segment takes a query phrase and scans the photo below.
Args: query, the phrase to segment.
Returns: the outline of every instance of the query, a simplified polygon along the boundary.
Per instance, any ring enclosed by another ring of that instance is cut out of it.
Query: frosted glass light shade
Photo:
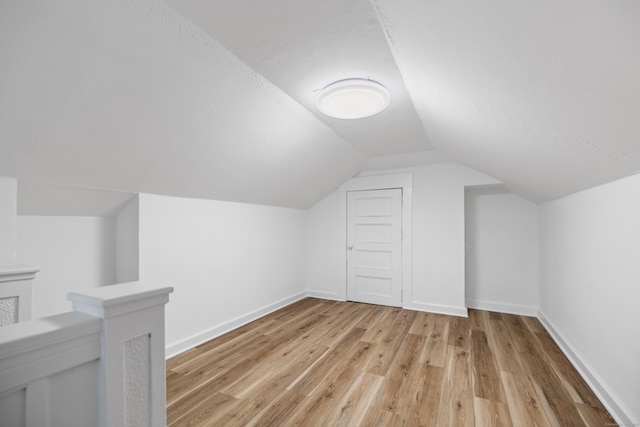
[[[385,110],[388,106],[390,102],[390,95],[386,88],[378,83],[370,80],[362,79],[348,79],[333,83],[323,89],[318,96],[316,102],[317,108],[324,114],[331,117],[342,119],[359,119],[375,115]]]

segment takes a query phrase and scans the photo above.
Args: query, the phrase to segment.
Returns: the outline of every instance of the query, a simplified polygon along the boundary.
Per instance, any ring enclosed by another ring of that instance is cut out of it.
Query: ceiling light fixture
[[[322,89],[319,94],[316,101],[317,108],[324,114],[328,116],[340,119],[359,119],[375,115],[385,110],[388,106],[390,102],[390,95],[386,88],[380,84],[371,80],[354,78],[337,81],[331,84]]]

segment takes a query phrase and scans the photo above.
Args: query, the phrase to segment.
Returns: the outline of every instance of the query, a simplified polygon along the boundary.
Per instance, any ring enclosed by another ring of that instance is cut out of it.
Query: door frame
[[[338,189],[339,208],[338,247],[338,269],[339,277],[338,298],[343,301],[347,301],[347,191],[380,190],[398,188],[402,188],[402,272],[402,291],[401,306],[404,307],[412,302],[412,184],[413,178],[411,173],[393,173],[395,174],[358,176],[349,180]]]

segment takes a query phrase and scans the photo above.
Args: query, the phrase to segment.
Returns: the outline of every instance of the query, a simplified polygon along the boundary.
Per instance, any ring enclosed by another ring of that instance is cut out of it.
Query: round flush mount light
[[[316,101],[317,108],[324,114],[328,116],[340,119],[358,119],[372,116],[385,110],[388,106],[390,102],[390,97],[389,93],[385,87],[375,81],[364,79],[347,79],[332,83],[320,91]]]

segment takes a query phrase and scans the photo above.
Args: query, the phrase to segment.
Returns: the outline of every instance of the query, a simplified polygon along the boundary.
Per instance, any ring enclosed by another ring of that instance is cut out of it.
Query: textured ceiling
[[[640,1],[591,2],[574,0],[522,2],[488,1],[357,0],[349,1],[274,0],[266,3],[243,0],[130,0],[126,1],[88,0],[33,1],[3,0],[0,9],[0,174],[33,183],[226,200],[306,208],[361,170],[404,167],[450,160],[465,164],[505,182],[511,190],[534,201],[544,201],[620,178],[640,168]],[[390,109],[374,117],[353,122],[322,117],[314,108],[315,92],[329,83],[347,77],[368,77],[387,85],[393,97]]]
[[[0,175],[57,185],[237,201],[303,208],[308,207],[360,170],[367,158],[320,120],[164,3],[145,1],[66,0],[57,2],[12,0],[0,3],[0,55],[2,59],[0,85]]]
[[[375,5],[400,71],[434,147],[451,158],[502,180],[514,191],[534,201],[544,201],[620,178],[640,168],[640,1],[585,1],[576,0],[511,2],[492,0],[479,2],[467,1],[375,0]]]
[[[227,48],[250,67],[276,85],[323,121],[361,152],[369,156],[379,156],[432,149],[406,89],[375,12],[368,0],[301,0],[276,0],[264,1],[242,0],[167,0],[178,10]],[[333,82],[355,77],[372,79],[382,84],[390,91],[392,102],[386,111],[374,117],[353,121],[328,118],[315,108],[316,92]]]
[[[57,186],[40,183],[32,183],[24,181],[19,181],[17,187],[18,198],[17,203],[17,215],[30,215],[61,216],[115,216],[137,195],[130,193],[95,190],[63,186]]]

